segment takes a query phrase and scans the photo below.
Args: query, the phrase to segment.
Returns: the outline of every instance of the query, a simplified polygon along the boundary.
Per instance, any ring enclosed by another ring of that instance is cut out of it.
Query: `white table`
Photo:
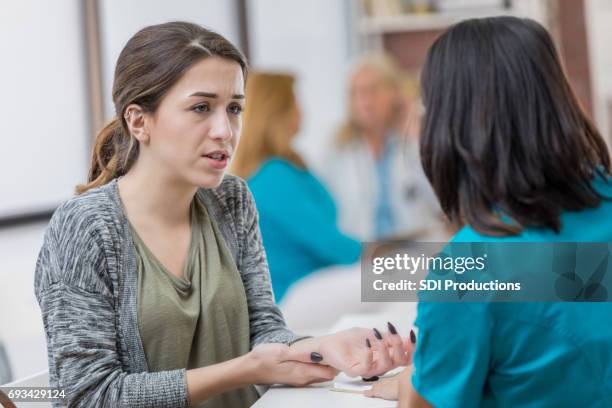
[[[332,407],[337,408],[345,407],[360,408],[389,408],[398,406],[395,402],[371,398],[367,398],[360,394],[329,391],[332,383],[328,382],[303,388],[296,388],[277,386],[270,388],[252,407],[257,408],[287,407],[294,408]]]
[[[273,386],[252,406],[256,408],[314,408],[325,408],[329,407],[338,408],[384,408],[397,407],[397,402],[368,398],[358,394],[331,391],[332,381],[301,388],[282,386]],[[386,321],[391,321],[396,327],[400,335],[408,336],[416,315],[415,304],[403,303],[383,313],[374,315],[353,315],[342,318],[329,332],[333,332],[356,326],[367,327],[376,327],[380,330],[385,329]]]

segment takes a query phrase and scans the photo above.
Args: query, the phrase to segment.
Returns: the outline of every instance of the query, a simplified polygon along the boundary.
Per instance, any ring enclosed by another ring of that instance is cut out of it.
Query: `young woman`
[[[348,120],[340,128],[321,165],[321,175],[338,205],[339,225],[344,231],[362,241],[371,241],[388,238],[416,237],[438,240],[446,236],[440,219],[440,213],[437,203],[420,165],[416,135],[406,133],[413,130],[404,129],[408,108],[401,91],[403,87],[398,67],[390,57],[384,54],[365,55],[354,67],[349,80]]]
[[[244,115],[244,125],[241,138],[241,146],[232,165],[232,173],[246,179],[257,204],[263,240],[269,263],[275,297],[280,302],[291,285],[311,273],[328,266],[352,264],[358,261],[361,253],[360,242],[342,233],[337,226],[335,203],[321,182],[309,171],[301,157],[291,146],[300,127],[300,111],[294,92],[294,78],[289,75],[276,73],[250,72],[246,90],[247,98],[253,102],[246,105]],[[256,103],[263,100],[267,103]]]
[[[97,136],[88,183],[77,188],[79,195],[63,204],[52,216],[36,266],[35,290],[41,309],[48,342],[50,385],[65,390],[68,406],[143,407],[183,407],[189,405],[212,407],[247,407],[258,398],[252,384],[288,383],[303,384],[330,379],[339,368],[355,375],[372,375],[407,361],[406,343],[395,334],[378,335],[370,329],[354,329],[325,337],[304,339],[289,331],[273,299],[265,255],[262,247],[256,209],[250,194],[242,179],[223,175],[236,149],[241,126],[246,62],[238,50],[224,38],[195,24],[174,22],[144,28],[130,39],[118,58],[113,87],[113,99],[117,115]]]
[[[422,75],[422,86],[425,108],[421,144],[423,167],[449,220],[462,227],[451,242],[538,243],[565,242],[611,242],[612,238],[612,188],[608,151],[603,139],[582,110],[565,76],[552,40],[544,28],[534,21],[509,16],[464,21],[451,28],[436,41],[429,51]],[[481,303],[463,304],[420,302],[417,316],[418,338],[413,367],[394,379],[377,384],[368,395],[401,400],[400,407],[479,407],[483,406],[612,407],[612,303],[567,302],[563,303]],[[518,260],[511,268],[521,267]]]

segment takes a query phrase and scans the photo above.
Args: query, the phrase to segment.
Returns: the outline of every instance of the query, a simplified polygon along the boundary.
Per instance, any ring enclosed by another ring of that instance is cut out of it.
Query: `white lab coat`
[[[334,198],[338,209],[338,220],[340,229],[362,241],[375,241],[375,218],[379,188],[374,158],[369,148],[363,140],[357,139],[349,144],[341,147],[331,147],[320,167],[320,175]],[[390,204],[393,214],[394,228],[389,237],[403,237],[417,234],[421,240],[435,241],[443,239],[445,233],[437,200],[423,172],[420,161],[417,142],[395,136],[388,136],[394,138],[389,175],[389,183]]]

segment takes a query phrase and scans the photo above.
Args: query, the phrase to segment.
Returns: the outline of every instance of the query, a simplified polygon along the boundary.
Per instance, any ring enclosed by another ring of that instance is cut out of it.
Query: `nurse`
[[[468,20],[457,24],[436,40],[428,53],[422,76],[422,90],[425,108],[421,138],[423,167],[450,221],[461,228],[451,242],[533,243],[578,242],[612,242],[612,188],[608,150],[601,136],[582,109],[564,73],[551,37],[543,27],[531,20],[510,16]],[[420,302],[417,315],[418,338],[412,367],[399,376],[376,385],[367,395],[400,400],[400,407],[612,407],[612,303],[450,303]]]

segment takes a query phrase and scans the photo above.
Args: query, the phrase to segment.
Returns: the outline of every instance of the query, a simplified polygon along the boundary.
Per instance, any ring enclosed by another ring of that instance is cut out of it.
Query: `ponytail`
[[[125,174],[133,164],[138,154],[138,143],[125,130],[120,120],[115,116],[97,135],[94,147],[92,153],[92,159],[87,182],[76,186],[76,194],[81,194],[93,188],[99,187],[106,184],[112,180]]]

